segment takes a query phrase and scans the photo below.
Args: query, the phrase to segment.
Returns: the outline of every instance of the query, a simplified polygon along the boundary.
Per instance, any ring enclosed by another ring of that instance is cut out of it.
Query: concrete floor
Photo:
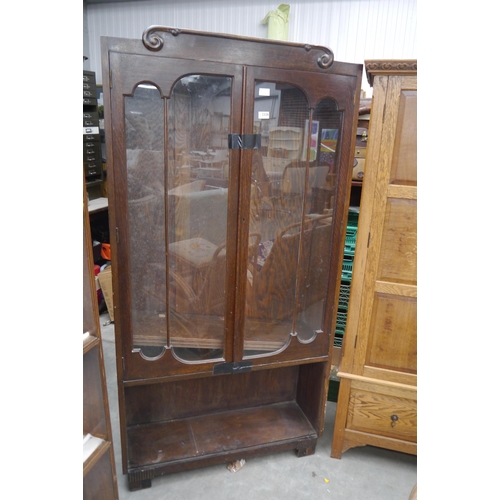
[[[407,500],[417,480],[417,457],[370,446],[350,449],[339,460],[330,458],[330,452],[336,406],[335,402],[328,402],[324,435],[319,439],[315,455],[299,458],[292,451],[251,459],[237,472],[230,472],[223,464],[174,474],[153,479],[151,488],[132,492],[128,491],[126,476],[122,472],[115,357],[114,325],[109,323],[109,315],[105,312],[101,317],[101,327],[114,447],[120,500],[163,500],[167,499],[184,500],[234,499],[251,500],[304,500],[308,499],[363,500]]]

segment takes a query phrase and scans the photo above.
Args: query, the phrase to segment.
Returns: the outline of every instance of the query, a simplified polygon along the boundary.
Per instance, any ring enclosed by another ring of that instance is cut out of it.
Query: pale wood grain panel
[[[380,147],[383,134],[383,123],[382,118],[385,107],[385,94],[388,84],[388,77],[379,77],[375,83],[377,90],[372,102],[372,108],[370,118],[370,129],[366,155],[365,172],[361,202],[353,270],[351,293],[349,300],[349,313],[347,318],[346,331],[344,335],[343,352],[340,367],[343,371],[350,372],[362,373],[362,365],[356,355],[356,340],[358,331],[366,320],[366,312],[372,305],[363,303],[370,298],[363,292],[362,285],[365,274],[370,272],[374,274],[376,270],[370,271],[368,259],[368,241],[371,237],[371,223],[373,213],[377,211],[380,203],[380,188],[377,182],[377,177],[379,169]]]
[[[381,281],[377,281],[375,285],[375,293],[381,293],[395,295],[401,295],[401,296],[417,298],[417,287],[413,285]]]
[[[398,119],[391,170],[391,184],[417,185],[417,90],[402,90],[399,101],[399,106]]]
[[[368,343],[365,364],[371,366],[376,366],[403,372],[416,373],[417,365],[417,339],[416,335],[417,317],[416,299],[376,293],[374,302],[370,328],[368,334]]]
[[[353,380],[352,388],[369,389],[373,389],[373,384],[375,384],[379,387],[378,391],[391,395],[396,395],[401,396],[401,391],[410,391],[414,392],[418,389],[415,384],[417,380],[408,380],[409,383],[405,383],[388,380],[387,378],[380,378],[378,373],[372,373],[376,376],[371,377],[364,375],[363,376],[339,371],[337,374],[338,378]],[[377,370],[380,372],[387,372],[387,370]],[[413,397],[407,394],[406,394],[407,397]]]
[[[398,76],[385,77],[380,76],[375,78],[373,103],[377,102],[382,108],[373,109],[370,118],[369,140],[367,149],[366,170],[360,210],[360,241],[367,240],[366,257],[366,263],[363,269],[359,269],[357,278],[353,274],[353,289],[350,296],[355,296],[354,287],[358,287],[361,298],[357,328],[357,346],[352,368],[354,373],[362,374],[368,342],[368,335],[364,333],[369,331],[373,306],[375,284],[376,280],[390,281],[378,269],[380,260],[384,258],[381,248],[384,242],[385,228],[387,218],[392,216],[391,209],[386,215],[387,192],[390,181],[390,167],[392,160],[398,117],[402,77]],[[357,272],[355,260],[354,265],[355,274]],[[376,139],[372,140],[372,131]],[[365,185],[368,189],[365,195]],[[362,230],[367,232],[362,236]]]
[[[342,444],[342,453],[353,447],[367,445],[379,447],[405,453],[416,455],[417,453],[417,443],[408,441],[403,439],[397,439],[385,436],[381,436],[366,432],[362,432],[351,429],[346,429],[344,435],[344,440]]]
[[[416,284],[417,274],[417,202],[412,200],[403,200],[390,198],[387,203],[380,252],[379,268],[377,274],[377,280],[392,281],[399,283]]]
[[[363,378],[368,378],[383,381],[389,383],[403,384],[406,387],[411,386],[415,391],[417,387],[417,373],[405,373],[398,371],[393,371],[395,370],[371,366],[365,366],[363,373]]]
[[[348,428],[394,438],[402,438],[416,443],[417,425],[417,409],[416,400],[409,398],[402,398],[383,394],[371,391],[364,391],[353,389],[351,392],[351,396],[348,413],[347,424]],[[398,417],[393,426],[393,416]]]
[[[390,198],[396,198],[413,200],[417,200],[417,187],[415,186],[391,185],[389,185],[387,189],[387,196]]]

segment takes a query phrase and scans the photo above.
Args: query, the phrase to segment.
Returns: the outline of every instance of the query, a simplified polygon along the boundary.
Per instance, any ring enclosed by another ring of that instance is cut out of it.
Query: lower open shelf
[[[130,483],[134,472],[141,473],[141,478],[149,470],[152,474],[146,474],[149,478],[176,470],[218,463],[229,460],[297,448],[299,455],[313,454],[318,435],[296,402],[288,401],[269,405],[181,419],[165,422],[128,427],[129,458],[128,465]]]

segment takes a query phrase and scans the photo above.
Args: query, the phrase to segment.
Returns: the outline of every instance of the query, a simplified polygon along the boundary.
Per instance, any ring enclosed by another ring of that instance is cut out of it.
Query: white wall
[[[335,60],[358,63],[363,63],[365,59],[383,58],[417,59],[417,0],[285,0],[290,6],[289,31],[289,41],[327,46],[333,51]],[[88,68],[96,73],[97,83],[101,83],[100,37],[105,35],[129,38],[141,38],[144,29],[154,24],[189,29],[257,37],[267,37],[267,25],[259,24],[268,12],[276,9],[281,2],[262,0],[137,0],[125,2],[90,3],[86,7],[84,35],[88,36]],[[371,91],[364,74],[362,88],[371,96]]]

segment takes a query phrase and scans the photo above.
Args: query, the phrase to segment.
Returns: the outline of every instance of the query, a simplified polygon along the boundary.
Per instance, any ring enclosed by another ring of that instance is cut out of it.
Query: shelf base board
[[[283,451],[296,449],[298,457],[314,454],[318,435],[298,405],[294,401],[273,404],[266,406],[193,417],[179,420],[130,427],[127,432],[129,453],[128,462],[128,478],[130,491],[151,486],[151,479],[160,475],[222,463]]]

